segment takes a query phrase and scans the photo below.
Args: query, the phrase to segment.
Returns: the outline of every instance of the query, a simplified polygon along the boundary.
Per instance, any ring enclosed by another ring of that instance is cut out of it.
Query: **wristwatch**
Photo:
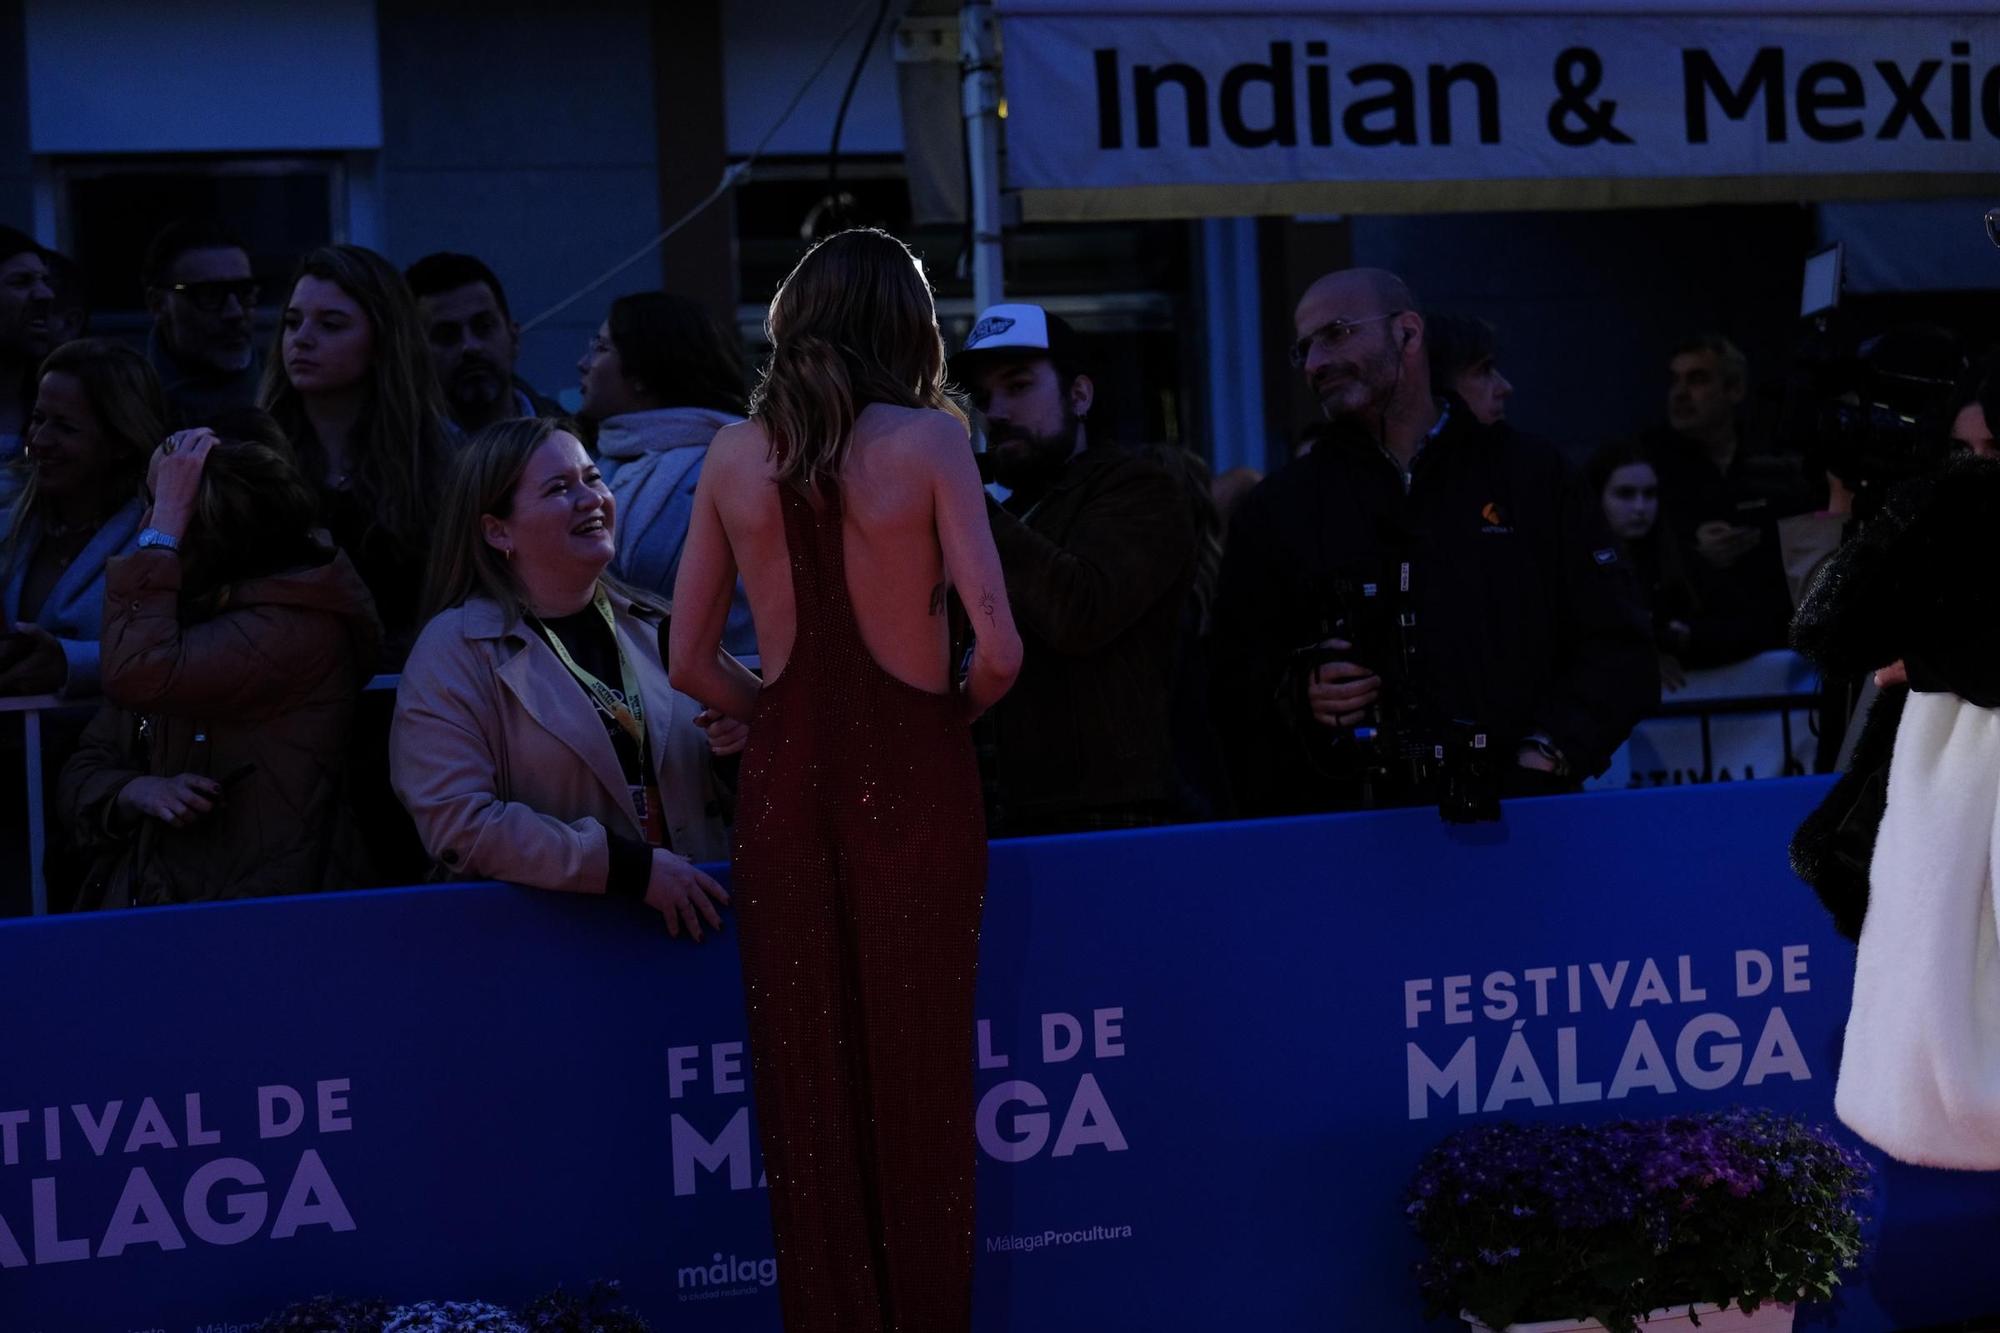
[[[175,552],[179,552],[180,540],[156,528],[149,527],[142,530],[135,541],[138,549],[157,548]]]

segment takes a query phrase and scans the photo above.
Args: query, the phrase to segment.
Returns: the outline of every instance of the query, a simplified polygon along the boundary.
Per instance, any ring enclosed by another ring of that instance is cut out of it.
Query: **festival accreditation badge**
[[[633,785],[629,788],[635,812],[645,841],[653,847],[667,847],[666,828],[661,794],[657,785],[649,784]]]

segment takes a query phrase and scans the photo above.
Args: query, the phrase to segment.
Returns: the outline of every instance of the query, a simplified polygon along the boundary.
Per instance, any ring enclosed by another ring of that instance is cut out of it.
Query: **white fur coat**
[[[1930,1167],[2000,1170],[2000,915],[1996,915],[1995,868],[2000,862],[2000,711],[1979,708],[1949,693],[1912,693],[1897,733],[1887,805],[1871,867],[1871,885],[1836,1096],[1838,1117],[1862,1137],[1897,1159]]]

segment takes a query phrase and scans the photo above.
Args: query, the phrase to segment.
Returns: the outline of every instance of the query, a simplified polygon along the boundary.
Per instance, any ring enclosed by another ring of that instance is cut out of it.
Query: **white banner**
[[[1195,13],[1174,6],[1165,14],[1004,10],[1009,185],[1028,190],[1446,182],[1590,181],[1993,174],[2000,165],[2000,13],[1751,17],[1575,14],[1500,17],[1489,14]]]

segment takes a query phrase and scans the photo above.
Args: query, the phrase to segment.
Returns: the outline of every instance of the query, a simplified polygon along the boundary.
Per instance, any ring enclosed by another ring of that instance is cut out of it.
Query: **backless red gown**
[[[822,509],[780,484],[797,620],[796,644],[780,676],[760,692],[743,767],[732,873],[751,1040],[753,1083],[774,1224],[781,1301],[787,1333],[962,1333],[970,1327],[974,1212],[973,999],[988,851],[979,781],[961,701],[904,684],[880,667],[862,641],[846,582],[840,496],[828,483]]]

